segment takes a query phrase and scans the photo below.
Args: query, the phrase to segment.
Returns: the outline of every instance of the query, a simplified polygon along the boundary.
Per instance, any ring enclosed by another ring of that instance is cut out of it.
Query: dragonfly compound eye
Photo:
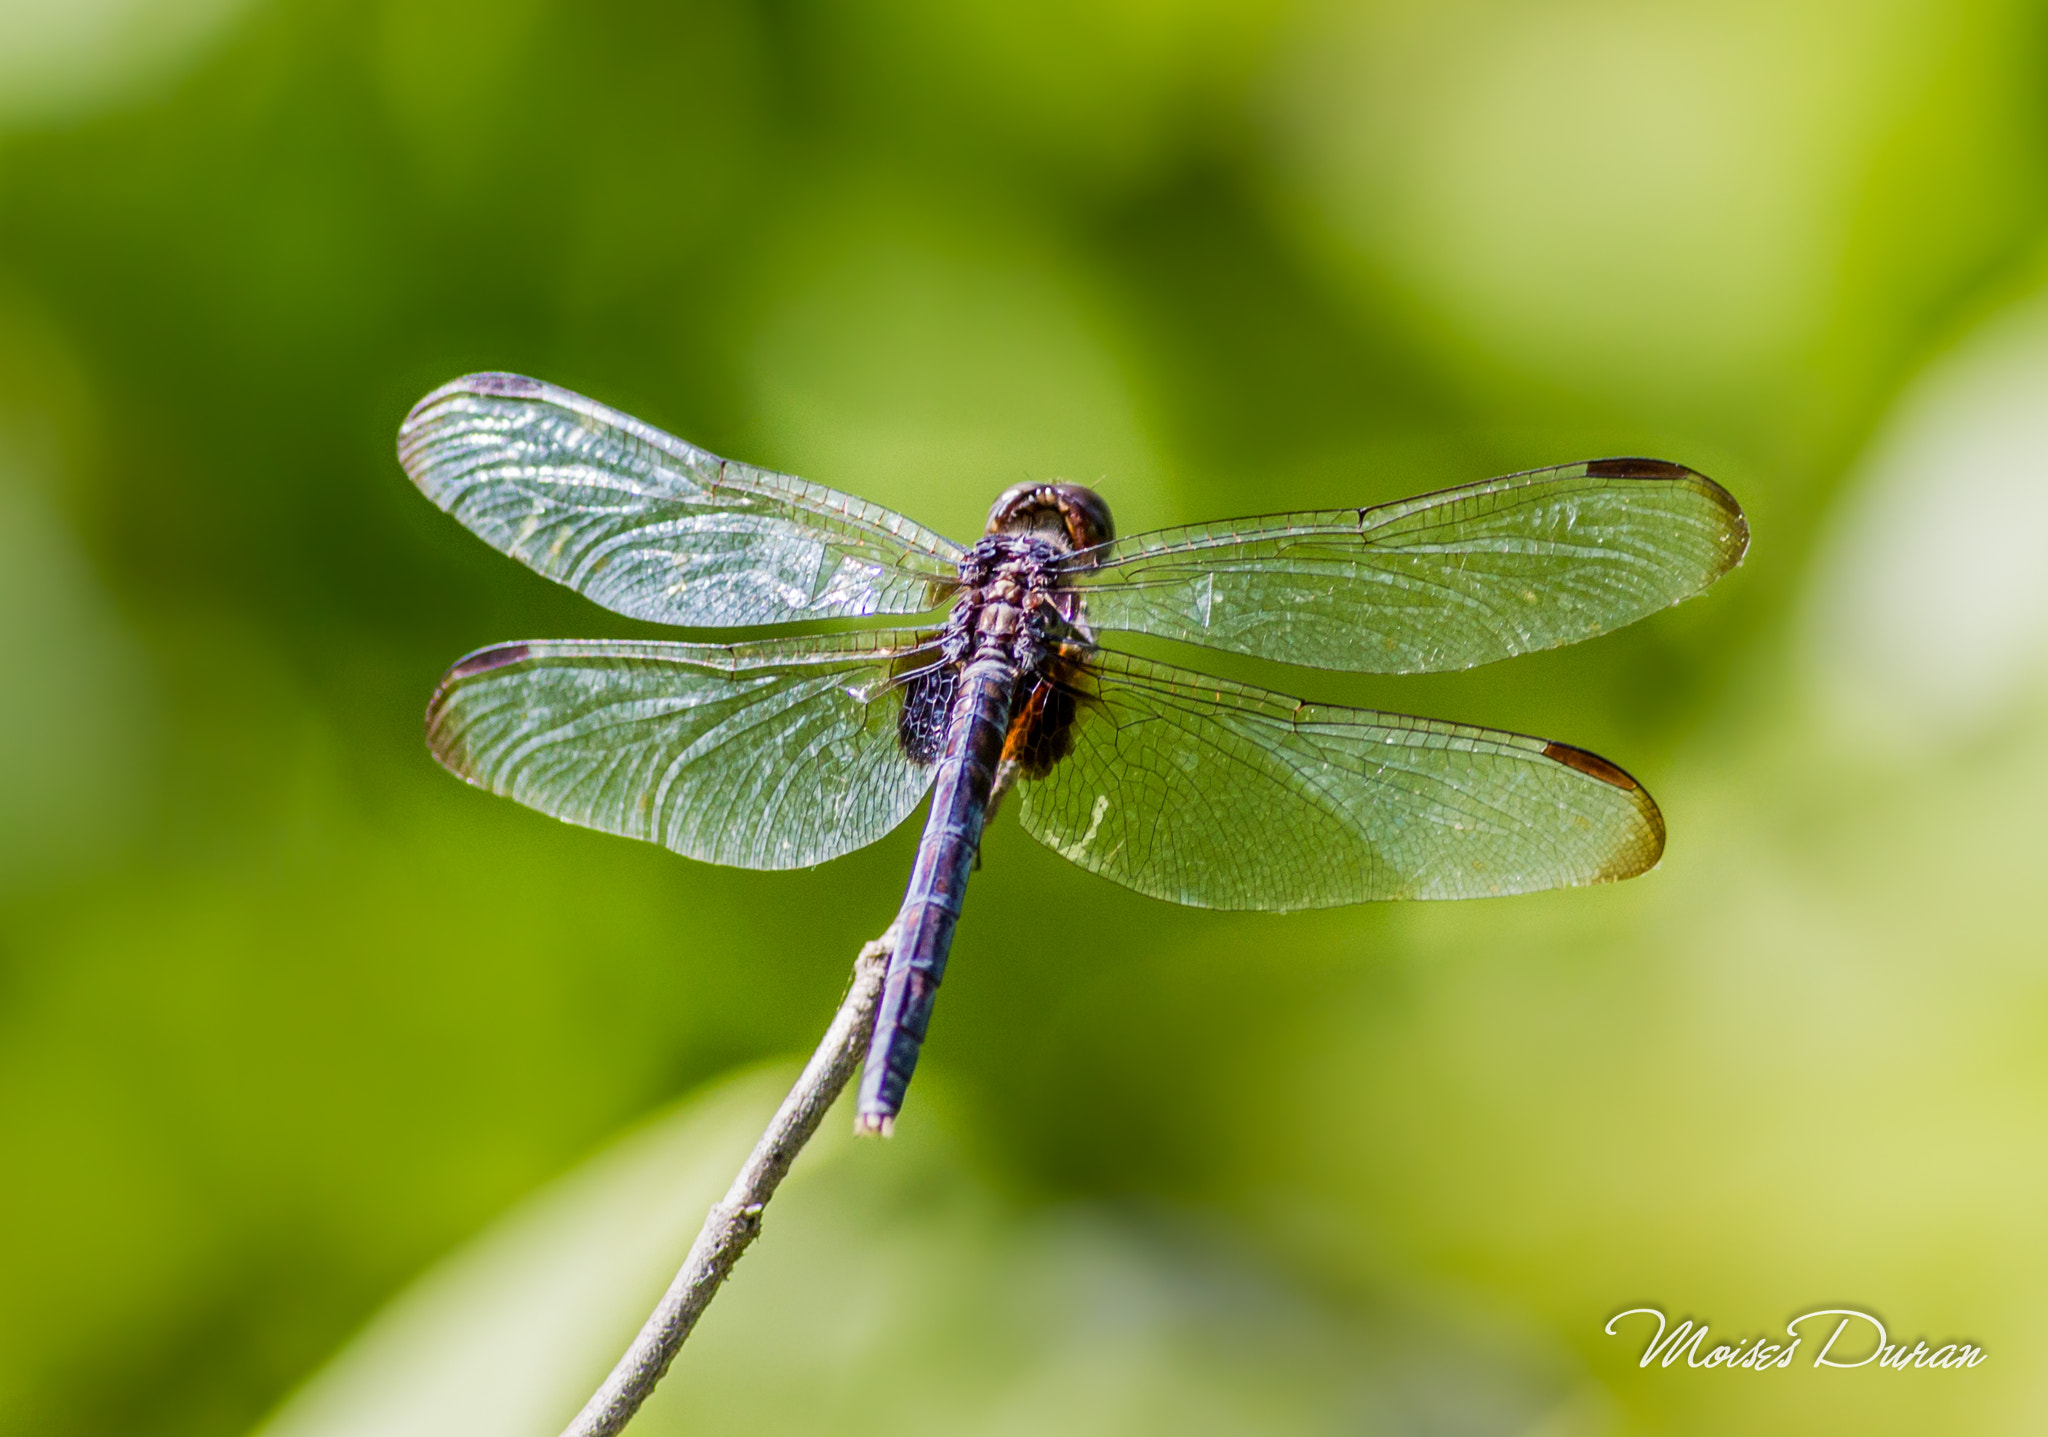
[[[1114,537],[1113,523],[1107,503],[1091,489],[1070,483],[1024,483],[1003,492],[989,513],[988,534],[1041,532],[1060,538],[1072,549],[1086,549]]]
[[[1114,538],[1114,524],[1107,502],[1093,490],[1080,485],[1063,483],[1051,486],[1075,549],[1086,549]]]

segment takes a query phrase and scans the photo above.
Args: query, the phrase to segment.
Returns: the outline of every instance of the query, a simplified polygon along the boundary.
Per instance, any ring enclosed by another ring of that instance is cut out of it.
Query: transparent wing
[[[1203,908],[1290,910],[1394,898],[1447,899],[1523,892],[1628,878],[1656,864],[1665,835],[1658,808],[1632,778],[1597,756],[1545,740],[1463,725],[1322,705],[1108,652],[1097,652],[1076,686],[1080,703],[1070,755],[1022,786],[1021,822],[1034,837],[1084,868],[1155,897]]]
[[[427,710],[428,746],[444,765],[470,782],[572,823],[659,843],[695,859],[747,868],[782,869],[822,862],[883,838],[911,812],[928,786],[931,770],[905,755],[898,729],[906,678],[936,653],[924,632],[872,632],[728,646],[650,642],[554,641],[506,645],[480,651],[458,662],[443,679]]]
[[[889,510],[802,480],[728,461],[570,391],[512,374],[478,374],[454,381],[422,399],[400,427],[399,460],[425,494],[494,547],[620,614],[682,626],[748,626],[839,616],[924,612],[938,606],[957,581],[958,545]]]
[[[1368,672],[1411,673],[1460,669],[1596,636],[1699,592],[1740,561],[1748,543],[1747,523],[1735,499],[1708,478],[1662,461],[1624,459],[1586,462],[1509,476],[1370,509],[1307,512],[1230,521],[1132,536],[1078,556],[1069,580],[1086,595],[1087,618],[1094,629],[1135,631],[1303,665]]]

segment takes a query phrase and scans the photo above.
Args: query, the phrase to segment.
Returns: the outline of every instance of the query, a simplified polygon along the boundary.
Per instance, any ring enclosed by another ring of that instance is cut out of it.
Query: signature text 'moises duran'
[[[1972,1368],[1987,1356],[1980,1347],[1961,1341],[1930,1348],[1924,1338],[1911,1345],[1890,1342],[1885,1326],[1876,1316],[1854,1309],[1819,1309],[1792,1319],[1785,1329],[1790,1342],[1779,1342],[1763,1336],[1708,1347],[1709,1325],[1685,1320],[1671,1328],[1661,1310],[1641,1306],[1617,1314],[1604,1326],[1606,1334],[1616,1336],[1623,1321],[1639,1315],[1656,1323],[1638,1367],[1672,1366],[1682,1358],[1689,1368],[1775,1370],[1791,1367],[1808,1335],[1824,1335],[1810,1365],[1815,1368],[1857,1368],[1872,1364],[1892,1370]],[[1802,1332],[1803,1325],[1821,1318],[1837,1319],[1831,1327],[1818,1323]],[[1866,1340],[1875,1337],[1870,1351],[1857,1357]]]

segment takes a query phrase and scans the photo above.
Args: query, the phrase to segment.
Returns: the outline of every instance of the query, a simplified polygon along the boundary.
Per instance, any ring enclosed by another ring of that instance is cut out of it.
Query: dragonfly
[[[1117,536],[1103,497],[1070,482],[1020,483],[996,499],[982,538],[964,545],[860,497],[717,456],[577,393],[523,376],[488,372],[455,380],[421,399],[399,431],[399,461],[425,495],[497,550],[628,618],[699,630],[916,615],[908,625],[739,641],[539,640],[493,645],[458,660],[439,683],[425,717],[430,751],[461,779],[559,818],[709,862],[770,871],[816,865],[883,839],[931,793],[858,1091],[857,1128],[889,1133],[919,1057],[986,822],[1012,789],[1023,829],[1072,863],[1158,900],[1215,909],[1291,911],[1390,899],[1461,899],[1624,880],[1657,864],[1666,840],[1661,812],[1637,780],[1607,759],[1568,744],[1482,727],[1307,701],[1118,650],[1109,636],[1142,635],[1307,667],[1397,675],[1457,670],[1592,638],[1701,592],[1744,558],[1749,529],[1739,504],[1713,480],[1673,462],[1623,457],[1532,470],[1377,506],[1276,514]]]

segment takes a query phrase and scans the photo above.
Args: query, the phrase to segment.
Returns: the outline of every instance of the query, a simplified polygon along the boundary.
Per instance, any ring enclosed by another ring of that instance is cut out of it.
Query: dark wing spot
[[[1641,787],[1629,774],[1609,761],[1591,752],[1557,742],[1551,742],[1545,747],[1544,756],[1624,791],[1636,791]]]
[[[458,661],[443,677],[442,686],[502,667],[523,661],[530,655],[530,644],[518,643],[497,646],[475,652]]]
[[[467,376],[457,384],[475,393],[516,397],[534,397],[543,393],[545,387],[540,382],[525,376],[504,372],[481,372]]]
[[[1688,481],[1700,490],[1722,510],[1727,527],[1723,542],[1724,560],[1717,573],[1723,573],[1741,563],[1746,554],[1750,538],[1747,519],[1737,500],[1715,481],[1684,466],[1656,459],[1626,457],[1589,461],[1584,468],[1589,477],[1638,480]]]
[[[399,461],[417,481],[419,477],[410,464],[410,452],[420,440],[418,431],[431,415],[453,396],[466,394],[518,398],[536,398],[544,395],[548,388],[540,382],[521,375],[499,372],[483,372],[465,376],[433,390],[414,405],[401,423],[399,433]]]
[[[1667,461],[1637,457],[1622,457],[1591,461],[1586,464],[1586,473],[1590,477],[1634,479],[1682,479],[1695,476],[1695,472],[1684,466]]]
[[[524,643],[497,646],[478,651],[461,659],[445,673],[429,701],[425,717],[426,736],[429,749],[443,765],[463,778],[475,781],[464,747],[462,722],[450,711],[456,692],[466,680],[521,662],[530,656],[531,645]]]

